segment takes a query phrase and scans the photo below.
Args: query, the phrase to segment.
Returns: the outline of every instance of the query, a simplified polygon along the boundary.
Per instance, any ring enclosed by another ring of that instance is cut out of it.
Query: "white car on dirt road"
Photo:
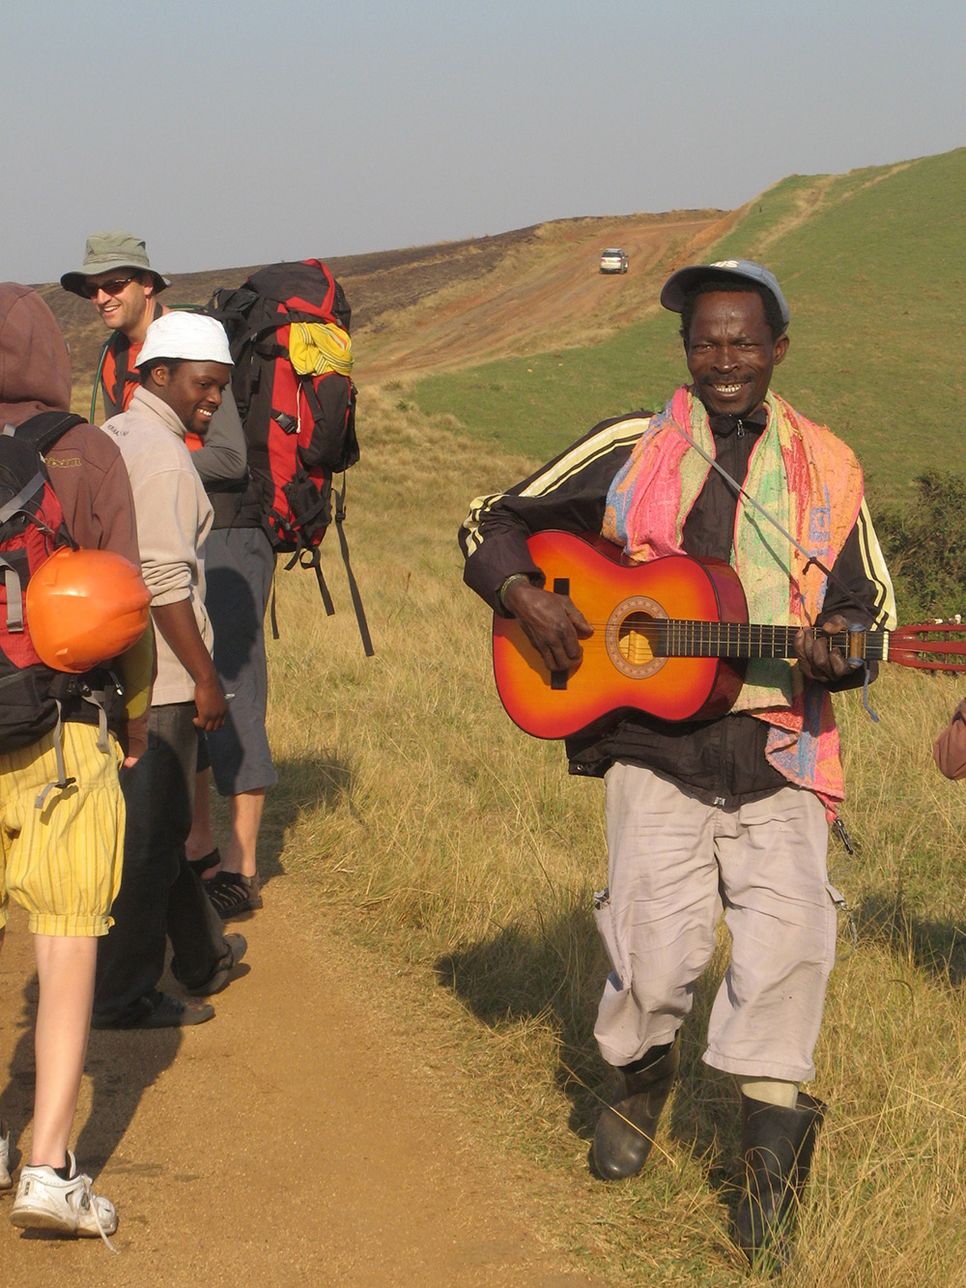
[[[629,265],[627,254],[621,248],[605,248],[601,254],[599,264],[600,273],[627,273]]]

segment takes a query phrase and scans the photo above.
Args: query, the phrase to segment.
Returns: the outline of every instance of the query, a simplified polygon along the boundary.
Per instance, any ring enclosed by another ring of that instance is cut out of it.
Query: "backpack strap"
[[[325,611],[328,616],[333,616],[335,612],[334,604],[321,567],[320,551],[318,546],[312,547],[300,538],[300,542],[288,563],[284,565],[285,570],[289,570],[297,565],[306,569],[312,568],[316,573],[318,587]]]
[[[63,728],[62,705],[59,699],[55,699],[57,715],[57,720],[53,732],[53,748],[55,755],[56,778],[45,786],[34,800],[35,809],[42,809],[50,792],[56,789],[61,791],[76,783],[76,778],[68,776],[66,772],[66,764],[63,751]],[[17,675],[8,675],[0,680],[0,688],[16,682],[21,678]]]
[[[110,348],[112,335],[104,342],[100,354],[91,391],[89,418],[90,423],[95,423],[98,394],[101,390],[101,385],[104,367]],[[107,409],[107,397],[105,392],[105,412]]]
[[[53,411],[36,415],[17,427],[6,425],[2,433],[33,445],[38,452],[57,441],[59,437],[75,424],[83,422],[82,418],[72,414]],[[24,628],[23,597],[20,572],[0,555],[0,567],[3,571],[7,601],[7,629],[13,632],[22,632]],[[20,491],[0,507],[0,526],[19,513],[36,523],[37,519],[25,510],[25,505],[46,485],[43,472],[39,469]]]
[[[343,475],[342,489],[334,493],[336,503],[334,518],[351,598],[356,617],[365,656],[374,657],[374,649],[359,588],[351,566],[348,544],[344,529],[346,481]],[[288,563],[283,566],[287,570],[297,565],[307,569],[312,568],[316,575],[321,598],[327,615],[334,616],[334,605],[322,571],[320,548],[301,544],[295,551]],[[278,639],[279,635],[276,612],[275,585],[273,577],[270,613],[273,638]]]
[[[276,594],[276,583],[277,565],[273,570],[270,605],[270,617],[272,636],[274,640],[279,640],[280,636],[277,617]]]
[[[28,500],[35,496],[39,489],[43,487],[45,482],[43,474],[39,470],[18,493],[4,504],[0,509],[0,525],[4,524],[16,514],[21,511]]]
[[[21,577],[17,569],[0,554],[0,567],[3,571],[5,586],[7,606],[7,630],[12,633],[19,633],[24,631],[23,593]],[[5,522],[4,518],[0,517],[1,522]],[[0,511],[1,517],[4,512]]]
[[[55,753],[56,779],[45,786],[34,800],[34,809],[42,810],[51,791],[56,790],[64,790],[76,783],[76,778],[67,774],[63,748],[64,734],[61,703],[57,700],[57,721],[53,734],[53,745]]]
[[[120,344],[113,350],[114,362],[114,386],[112,391],[105,390],[105,410],[109,413],[109,417],[120,414],[124,409],[124,395],[129,373],[129,361],[130,345],[124,336],[124,342]]]
[[[86,683],[80,690],[81,700],[88,703],[97,710],[98,726],[97,748],[106,755],[110,749],[109,738],[108,703],[112,696],[123,700],[124,689],[114,672],[108,669],[98,668],[89,674],[92,680],[97,676],[100,680],[99,688]]]
[[[13,436],[32,445],[42,456],[70,429],[77,425],[86,423],[83,417],[75,414],[57,411],[50,411],[37,414],[13,429]]]
[[[70,429],[76,425],[86,423],[82,416],[56,411],[38,413],[17,427],[6,426],[4,432],[30,445],[42,456]],[[0,510],[0,524],[7,522],[13,515],[22,510],[26,502],[44,486],[47,481],[41,468],[16,496],[10,499]],[[15,618],[12,614],[8,619],[8,629],[22,630],[22,621],[15,625]],[[25,517],[46,531],[37,517],[24,511]],[[8,603],[12,605],[10,577],[6,572]],[[67,543],[76,549],[76,544],[64,528]],[[18,591],[16,598],[19,604],[20,595]]]
[[[342,487],[335,495],[335,522],[351,597],[364,650],[365,656],[370,657],[375,654],[359,589],[351,567],[348,544],[344,529],[345,510],[346,478],[343,474]]]

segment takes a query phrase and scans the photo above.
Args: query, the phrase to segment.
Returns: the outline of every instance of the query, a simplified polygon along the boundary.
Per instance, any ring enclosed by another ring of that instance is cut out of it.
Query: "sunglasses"
[[[95,298],[100,291],[112,297],[118,296],[128,284],[135,280],[136,274],[125,277],[112,279],[95,284],[91,283],[85,284],[84,295],[89,299]]]

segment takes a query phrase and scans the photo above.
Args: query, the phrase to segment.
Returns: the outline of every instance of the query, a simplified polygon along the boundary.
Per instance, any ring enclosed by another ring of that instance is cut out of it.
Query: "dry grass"
[[[523,474],[527,462],[494,453],[369,391],[360,406],[364,462],[350,474],[350,538],[377,648],[374,660],[362,656],[332,537],[325,552],[339,611],[332,621],[322,615],[311,575],[280,575],[281,641],[272,646],[272,736],[283,774],[266,819],[278,865],[343,912],[347,933],[380,947],[387,971],[411,976],[412,1027],[463,1066],[474,1113],[565,1181],[574,1201],[547,1213],[545,1233],[617,1283],[724,1286],[748,1281],[725,1233],[736,1142],[733,1087],[699,1060],[716,971],[704,982],[685,1034],[685,1068],[652,1162],[639,1180],[611,1189],[589,1180],[584,1159],[604,1071],[593,1048],[592,1021],[604,969],[591,918],[591,892],[605,870],[599,786],[566,776],[561,749],[518,734],[502,713],[490,679],[487,614],[461,583],[455,531],[472,496]],[[855,694],[841,703],[852,793],[846,816],[858,850],[852,860],[835,848],[833,878],[855,909],[858,939],[833,976],[814,1090],[831,1105],[802,1222],[799,1257],[783,1283],[914,1288],[966,1285],[964,1113],[960,1091],[966,1073],[964,835],[966,792],[938,777],[928,747],[959,695],[955,684],[893,669],[870,692],[881,721],[873,725]]]

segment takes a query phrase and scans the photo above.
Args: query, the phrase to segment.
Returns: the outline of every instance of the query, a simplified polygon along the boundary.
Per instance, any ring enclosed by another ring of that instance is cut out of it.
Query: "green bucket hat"
[[[84,262],[80,269],[64,274],[60,279],[63,289],[83,296],[87,277],[123,268],[131,268],[150,274],[154,282],[156,294],[170,285],[169,281],[151,268],[148,258],[145,241],[129,233],[121,231],[92,233],[87,239]]]

